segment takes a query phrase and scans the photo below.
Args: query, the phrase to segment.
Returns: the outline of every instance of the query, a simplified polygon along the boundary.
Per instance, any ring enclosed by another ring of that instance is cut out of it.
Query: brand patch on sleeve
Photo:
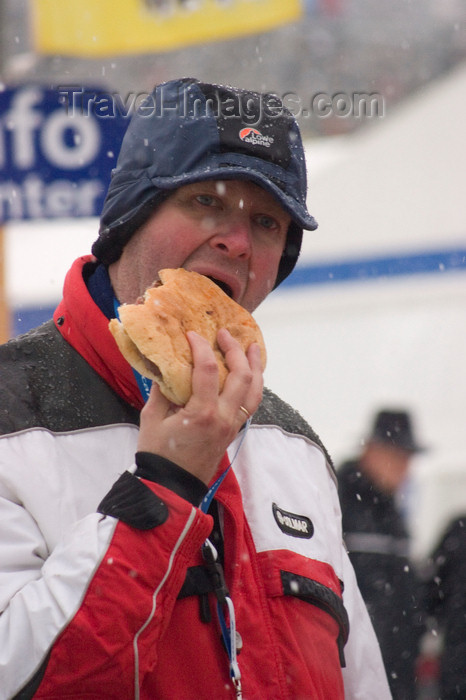
[[[309,517],[288,512],[278,507],[277,504],[273,503],[272,508],[274,517],[279,527],[285,534],[300,538],[310,539],[314,533],[314,527]]]

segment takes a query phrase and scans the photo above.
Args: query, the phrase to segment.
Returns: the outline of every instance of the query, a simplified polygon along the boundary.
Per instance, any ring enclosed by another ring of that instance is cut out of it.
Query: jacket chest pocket
[[[266,592],[273,617],[283,615],[295,625],[295,634],[298,648],[306,655],[306,644],[313,648],[317,640],[320,650],[319,655],[322,659],[322,649],[329,648],[332,657],[337,651],[339,666],[345,667],[344,649],[349,633],[348,615],[342,600],[342,585],[331,566],[323,562],[316,561],[288,551],[262,552],[259,557]]]

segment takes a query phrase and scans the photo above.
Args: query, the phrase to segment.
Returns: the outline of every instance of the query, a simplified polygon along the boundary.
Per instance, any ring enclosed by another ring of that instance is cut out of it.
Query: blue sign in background
[[[127,115],[113,114],[101,117],[92,110],[83,110],[69,104],[63,92],[34,85],[27,85],[0,91],[0,222],[19,220],[99,216],[110,179],[111,171],[115,165],[121,142],[129,120]],[[86,87],[86,92],[92,94],[93,90]]]

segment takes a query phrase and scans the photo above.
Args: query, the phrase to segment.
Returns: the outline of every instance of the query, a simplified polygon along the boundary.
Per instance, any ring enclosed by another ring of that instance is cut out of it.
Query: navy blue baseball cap
[[[314,230],[318,226],[306,206],[307,184],[305,156],[298,125],[295,118],[276,95],[266,94],[184,78],[170,81],[156,86],[153,91],[141,104],[132,118],[123,140],[116,168],[113,172],[101,217],[99,236],[91,250],[98,260],[107,265],[117,260],[129,239],[171,192],[182,186],[205,180],[250,180],[270,192],[291,217],[286,246],[280,264],[275,287],[288,276],[296,264],[301,246],[303,229]]]

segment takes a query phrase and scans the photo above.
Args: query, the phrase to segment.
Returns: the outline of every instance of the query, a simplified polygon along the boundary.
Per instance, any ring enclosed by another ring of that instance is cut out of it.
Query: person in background
[[[437,634],[441,636],[442,641],[440,647],[438,689],[438,697],[442,700],[464,700],[466,696],[466,514],[453,518],[443,533],[430,559],[430,574],[425,587],[424,603],[426,614],[432,617],[435,622],[432,623]]]
[[[206,340],[194,332],[187,333],[193,357],[192,396],[184,407],[171,404],[153,384],[151,390],[123,359],[107,326],[121,303],[135,303],[164,268],[182,268],[208,276],[250,313],[292,272],[299,254],[303,230],[317,227],[307,208],[305,155],[296,120],[276,97],[186,78],[160,84],[136,112],[126,132],[104,206],[93,254],[77,259],[66,277],[63,299],[50,322],[0,347],[0,700],[16,698],[135,700],[212,700],[249,698],[283,700],[389,700],[389,690],[378,644],[343,543],[335,472],[325,447],[301,416],[264,387],[259,345],[251,344],[246,353],[224,327],[216,337],[230,371],[221,392],[214,352]]]
[[[422,449],[414,437],[411,418],[406,410],[380,410],[374,417],[372,428],[359,455],[343,463],[338,470],[339,494],[342,511],[344,539],[357,576],[358,584],[366,604],[378,638],[394,700],[414,700],[416,696],[415,677],[415,665],[423,629],[422,616],[419,605],[420,581],[410,559],[410,543],[404,515],[403,491],[407,481],[411,457]]]

